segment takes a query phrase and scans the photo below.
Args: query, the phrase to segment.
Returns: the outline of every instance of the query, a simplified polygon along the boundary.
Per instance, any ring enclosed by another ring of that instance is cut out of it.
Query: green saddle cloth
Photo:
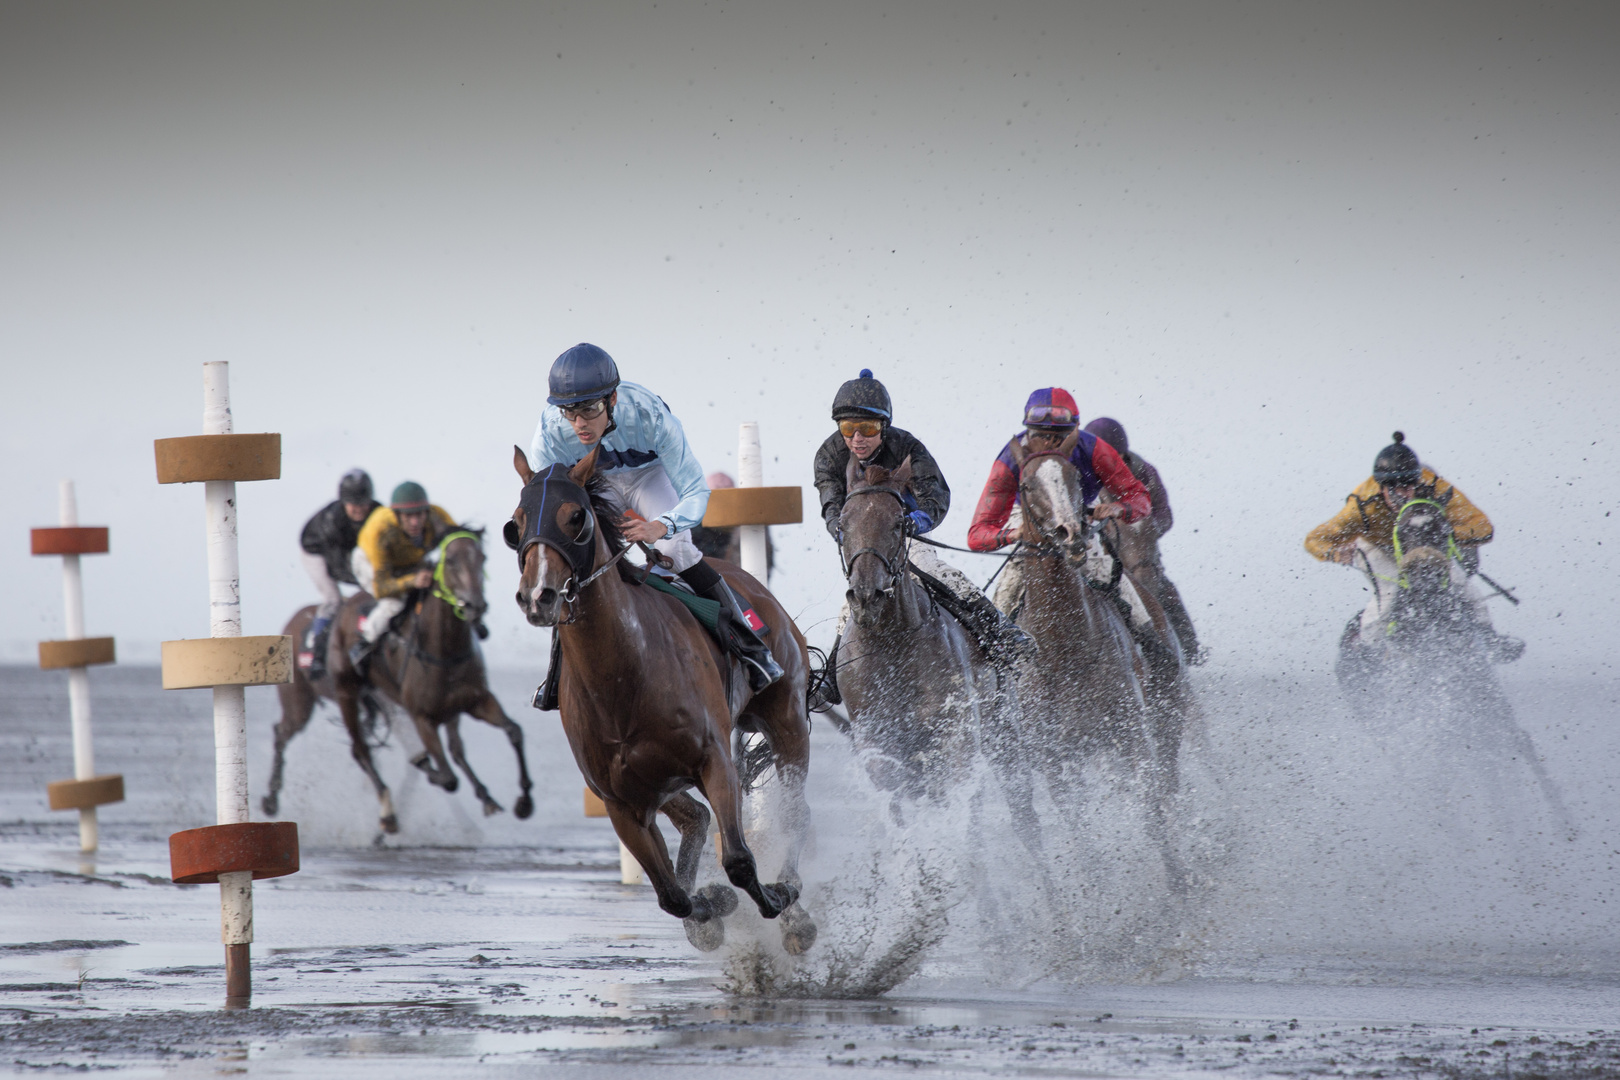
[[[718,624],[720,604],[716,601],[703,598],[671,584],[656,574],[648,574],[644,584],[674,597],[689,609],[710,633],[718,633]]]

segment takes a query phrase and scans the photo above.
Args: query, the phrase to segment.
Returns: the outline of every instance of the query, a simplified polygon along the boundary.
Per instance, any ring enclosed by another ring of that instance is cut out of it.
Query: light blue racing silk
[[[658,518],[668,525],[672,535],[700,525],[710,496],[701,466],[690,448],[680,423],[660,397],[638,383],[620,382],[613,416],[616,426],[602,441],[597,463],[598,471],[656,466],[664,470],[677,493],[680,502]],[[538,472],[555,463],[571,467],[588,453],[557,406],[547,405],[536,428],[528,454],[530,466]]]

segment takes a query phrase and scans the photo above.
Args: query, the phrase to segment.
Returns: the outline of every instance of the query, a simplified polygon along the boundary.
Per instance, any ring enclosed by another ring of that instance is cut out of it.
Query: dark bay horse
[[[701,950],[715,949],[725,940],[722,918],[737,907],[736,893],[718,883],[693,892],[711,813],[688,792],[696,787],[718,818],[722,864],[729,881],[749,895],[764,918],[782,917],[782,941],[788,952],[800,955],[813,945],[817,928],[799,904],[798,861],[809,823],[803,788],[809,765],[808,656],[804,640],[789,615],[760,583],[736,566],[713,559],[709,563],[770,627],[769,644],[786,675],[755,697],[742,671],[682,602],[636,580],[620,561],[629,549],[619,532],[619,510],[608,500],[606,486],[595,475],[599,446],[570,470],[558,465],[536,475],[521,448],[514,451],[514,465],[524,483],[523,498],[508,527],[508,543],[518,550],[522,576],[516,600],[532,626],[557,626],[561,644],[559,716],[586,784],[603,800],[617,835],[646,871],[663,911],[683,919],[689,940]],[[740,785],[731,750],[733,728],[762,734],[773,752],[782,793],[787,848],[779,882],[763,883],[742,831]],[[682,834],[673,865],[654,819],[661,810]]]
[[[512,811],[521,820],[533,814],[532,783],[525,760],[522,729],[507,715],[489,689],[483,662],[474,642],[474,631],[487,607],[483,592],[482,532],[458,529],[447,534],[437,544],[434,561],[435,583],[408,610],[399,631],[386,635],[373,657],[368,678],[362,679],[348,659],[349,646],[358,639],[358,623],[369,597],[362,593],[349,597],[341,607],[330,634],[326,676],[311,682],[302,668],[295,669],[294,682],[277,687],[283,714],[275,729],[274,765],[262,809],[272,817],[278,813],[286,745],[308,725],[318,699],[336,701],[351,742],[351,755],[371,779],[381,804],[380,825],[385,833],[398,833],[399,825],[388,788],[377,771],[361,716],[362,696],[368,685],[408,712],[426,752],[412,763],[423,769],[431,782],[453,793],[459,785],[438,732],[445,729],[450,756],[472,784],[486,817],[502,809],[467,763],[458,720],[463,712],[503,730],[512,744],[518,763],[520,794]],[[312,605],[296,613],[282,631],[300,641],[316,610]]]
[[[838,688],[848,711],[851,735],[858,751],[866,752],[868,774],[878,787],[909,799],[942,797],[964,779],[983,732],[999,731],[1009,719],[1001,715],[1006,698],[996,666],[972,634],[953,616],[936,603],[907,570],[908,544],[903,529],[906,513],[903,497],[912,474],[910,458],[892,471],[876,465],[863,469],[852,454],[846,473],[846,497],[840,521],[840,555],[848,586],[849,619],[838,645]]]
[[[1148,660],[1114,601],[1095,581],[1111,581],[1119,568],[1096,540],[1095,525],[1085,505],[1076,468],[1069,459],[1079,436],[1072,434],[1052,452],[1031,452],[1015,440],[1009,445],[1020,467],[1020,493],[1025,535],[1034,550],[1021,558],[1025,597],[1018,622],[1040,647],[1040,657],[1026,664],[1020,678],[1020,696],[1025,709],[1027,743],[1043,748],[1037,760],[1056,804],[1073,809],[1080,791],[1079,769],[1096,754],[1107,751],[1118,754],[1146,780],[1149,831],[1161,850],[1172,887],[1178,891],[1184,887],[1184,874],[1170,844],[1166,813],[1179,784],[1177,767],[1182,725],[1180,709],[1161,708],[1153,686],[1159,663],[1172,663],[1179,674],[1180,652],[1166,618],[1144,588],[1137,590],[1156,627],[1166,634],[1161,652],[1169,660]],[[1087,560],[1107,560],[1108,569],[1091,565]]]

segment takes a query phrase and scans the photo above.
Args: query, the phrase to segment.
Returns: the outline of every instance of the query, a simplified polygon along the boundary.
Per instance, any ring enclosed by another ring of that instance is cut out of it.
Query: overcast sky
[[[737,423],[761,421],[769,483],[805,485],[837,384],[870,366],[894,393],[897,421],[936,451],[955,495],[939,537],[961,543],[987,469],[1035,386],[1072,388],[1086,417],[1115,415],[1165,477],[1177,516],[1164,556],[1219,664],[1323,665],[1363,593],[1352,571],[1310,561],[1301,537],[1336,511],[1395,429],[1496,522],[1485,570],[1520,589],[1523,608],[1494,607],[1500,625],[1530,641],[1525,663],[1549,671],[1599,671],[1614,651],[1620,331],[1620,21],[1612,4],[635,4],[45,4],[0,3],[0,507],[0,566],[12,603],[0,657],[30,661],[36,640],[63,634],[58,562],[27,556],[26,528],[56,522],[57,480],[76,478],[84,522],[111,525],[112,554],[85,560],[89,633],[116,635],[122,659],[155,659],[158,641],[208,633],[202,488],[155,484],[152,439],[200,432],[202,361],[229,360],[237,430],[283,433],[283,478],[240,488],[245,631],[272,634],[313,592],[297,563],[297,531],[351,465],[367,467],[383,492],[411,477],[459,518],[498,526],[517,500],[510,446],[529,443],[555,354],[588,339],[670,402],[706,468],[734,470]],[[832,545],[816,522],[778,531],[778,592],[815,640],[826,639],[843,587]],[[492,663],[541,667],[545,635],[519,620],[512,558],[491,544]],[[980,582],[996,561],[955,557]]]

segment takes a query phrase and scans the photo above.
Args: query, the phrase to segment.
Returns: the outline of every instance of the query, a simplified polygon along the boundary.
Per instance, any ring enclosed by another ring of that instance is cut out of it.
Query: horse
[[[1496,674],[1488,626],[1475,610],[1479,601],[1468,592],[1467,575],[1442,507],[1431,500],[1417,498],[1401,508],[1393,532],[1394,552],[1381,551],[1363,540],[1358,545],[1358,563],[1382,601],[1376,621],[1359,613],[1349,621],[1341,638],[1335,672],[1342,692],[1359,719],[1372,724],[1393,724],[1419,714],[1449,733],[1489,748],[1500,757],[1516,757],[1527,765],[1550,809],[1568,835],[1576,832],[1557,786],[1546,771],[1530,735],[1520,725]]]
[[[730,883],[746,892],[765,919],[781,918],[783,948],[798,956],[814,943],[817,927],[799,904],[798,860],[809,828],[804,786],[809,764],[808,652],[797,626],[765,587],[737,566],[713,559],[709,563],[765,622],[783,678],[752,697],[744,674],[681,600],[638,581],[621,561],[630,548],[620,533],[619,514],[596,470],[599,446],[570,469],[556,465],[537,475],[520,447],[512,459],[524,486],[520,504],[506,528],[507,543],[517,551],[521,574],[516,600],[530,625],[556,628],[562,646],[558,713],[587,787],[602,799],[616,834],[646,871],[662,911],[682,919],[689,940],[702,951],[718,948],[724,941],[723,917],[737,908],[736,893],[719,883],[692,891],[712,815],[688,792],[696,787],[718,818],[722,867]],[[774,755],[783,798],[787,848],[779,882],[763,883],[742,831],[740,785],[731,750],[733,728],[763,734]],[[673,865],[654,817],[661,810],[682,834]]]
[[[1177,767],[1182,724],[1179,701],[1186,688],[1165,684],[1169,677],[1180,683],[1181,653],[1162,611],[1144,588],[1132,590],[1159,638],[1145,654],[1116,603],[1104,591],[1118,587],[1124,567],[1104,550],[1081,492],[1078,471],[1070,459],[1079,434],[1072,433],[1052,451],[1030,451],[1015,438],[1009,446],[1020,470],[1019,493],[1027,551],[1019,553],[1025,594],[1018,623],[1039,645],[1039,655],[1020,669],[1019,692],[1025,708],[1027,742],[1046,749],[1036,758],[1053,800],[1068,811],[1078,809],[1078,766],[1101,752],[1113,752],[1132,764],[1147,780],[1148,829],[1161,851],[1171,888],[1182,891],[1186,878],[1170,842],[1166,810],[1180,783]]]
[[[425,751],[411,763],[426,772],[429,781],[453,793],[459,784],[438,734],[441,727],[447,732],[450,757],[470,781],[486,816],[503,811],[466,761],[458,717],[464,712],[506,732],[518,760],[520,793],[512,812],[521,820],[531,816],[534,806],[521,729],[489,690],[483,660],[473,641],[484,613],[482,530],[457,529],[440,538],[434,554],[434,585],[410,606],[397,633],[386,635],[371,660],[368,677],[362,679],[348,659],[349,647],[359,636],[358,624],[370,599],[364,592],[346,598],[334,622],[328,644],[327,675],[311,682],[303,668],[295,668],[293,682],[277,687],[283,713],[275,728],[274,759],[268,792],[261,802],[266,815],[278,814],[286,745],[307,726],[319,699],[335,700],[350,740],[352,757],[372,781],[380,803],[380,827],[384,833],[398,833],[399,825],[389,789],[376,769],[361,709],[376,709],[375,703],[363,700],[374,690],[409,713]],[[317,609],[310,605],[295,613],[282,632],[301,640]]]
[[[903,529],[907,509],[903,501],[912,473],[910,458],[893,470],[874,465],[862,468],[852,454],[846,472],[846,496],[840,519],[839,555],[846,580],[849,618],[838,645],[837,687],[849,714],[849,732],[858,751],[865,753],[868,775],[879,790],[892,791],[905,799],[939,798],[960,783],[972,759],[980,732],[1001,732],[1009,720],[1002,715],[1006,694],[996,665],[967,628],[936,603],[907,569],[908,542]]]

